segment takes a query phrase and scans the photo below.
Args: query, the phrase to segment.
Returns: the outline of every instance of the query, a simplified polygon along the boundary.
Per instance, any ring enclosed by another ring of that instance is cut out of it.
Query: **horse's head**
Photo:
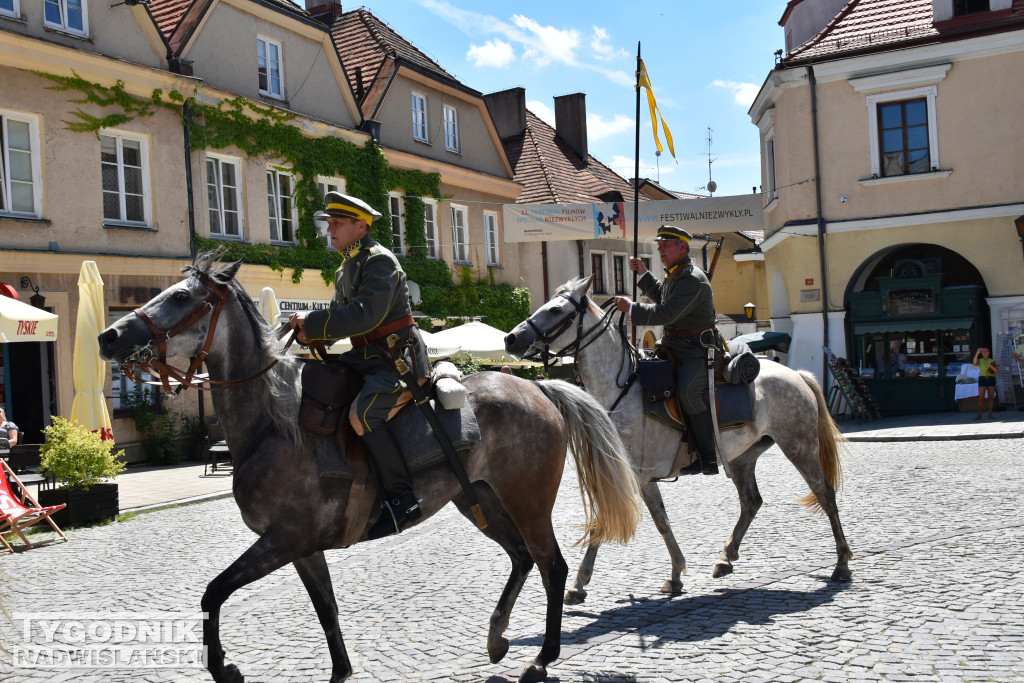
[[[209,348],[212,321],[232,294],[229,284],[239,269],[241,261],[217,269],[210,267],[210,260],[197,257],[196,265],[182,269],[189,273],[188,277],[166,289],[143,306],[122,318],[99,334],[99,350],[102,358],[121,364],[142,363],[158,360],[164,362],[168,356],[196,357]]]
[[[543,347],[566,347],[573,343],[574,338],[578,339],[579,326],[588,305],[586,295],[593,281],[593,274],[589,278],[572,281],[563,286],[553,298],[541,307],[532,315],[513,329],[505,338],[505,349],[509,353],[522,358],[543,353]],[[574,322],[578,323],[576,327],[572,326]]]

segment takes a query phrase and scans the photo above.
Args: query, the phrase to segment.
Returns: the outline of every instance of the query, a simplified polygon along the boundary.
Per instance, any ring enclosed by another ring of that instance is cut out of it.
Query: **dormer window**
[[[954,0],[954,16],[958,17],[981,12],[986,12],[990,10],[990,5],[989,0]]]
[[[87,8],[84,0],[45,0],[44,15],[44,26],[77,35],[86,35],[88,30],[87,17]]]
[[[260,36],[257,40],[258,44],[258,84],[260,94],[278,99],[284,99],[282,64],[282,47],[280,42]]]

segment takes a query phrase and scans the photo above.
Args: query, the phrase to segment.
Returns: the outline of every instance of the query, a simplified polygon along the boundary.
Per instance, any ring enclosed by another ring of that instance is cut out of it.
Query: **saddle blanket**
[[[754,419],[752,385],[742,384],[725,384],[716,382],[715,386],[719,428],[721,430],[743,426]],[[646,416],[682,431],[685,427],[675,416],[669,413],[666,401],[658,401],[654,403],[647,403],[645,407]]]
[[[447,461],[447,457],[420,408],[409,402],[386,427],[401,448],[410,472],[414,473]],[[446,410],[434,399],[430,403],[457,453],[468,450],[481,439],[478,421],[468,401],[458,410]],[[320,476],[354,478],[355,474],[348,462],[340,456],[334,435],[315,438],[317,466]]]

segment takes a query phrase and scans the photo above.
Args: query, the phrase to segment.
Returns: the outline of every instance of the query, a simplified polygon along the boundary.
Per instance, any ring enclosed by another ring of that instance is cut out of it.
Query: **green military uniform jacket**
[[[306,317],[305,331],[310,340],[336,340],[341,338],[366,335],[381,327],[411,315],[411,305],[406,276],[394,254],[366,236],[342,253],[343,263],[336,272],[335,293],[329,309],[310,312]],[[346,351],[341,357],[346,363],[362,374],[376,371],[382,367],[383,353],[380,348],[384,340]],[[414,325],[410,331],[413,342],[413,354],[407,352],[402,355],[418,377],[430,377],[430,365],[425,346]]]
[[[663,284],[649,271],[638,281],[638,286],[654,303],[634,303],[631,312],[633,324],[650,326],[661,325],[667,330],[688,330],[712,325],[716,317],[711,286],[705,273],[687,258],[669,269]],[[682,340],[666,337],[661,342],[672,349],[693,348]]]

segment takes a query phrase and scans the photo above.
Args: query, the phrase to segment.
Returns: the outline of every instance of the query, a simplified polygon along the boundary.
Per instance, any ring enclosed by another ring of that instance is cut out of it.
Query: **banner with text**
[[[503,205],[504,242],[518,242],[605,239],[632,239],[633,213],[634,202],[609,202],[578,204],[507,204]],[[638,221],[639,239],[649,241],[655,237],[659,226],[665,224],[675,225],[695,234],[763,230],[763,211],[761,194],[673,200],[656,200],[641,202]]]

